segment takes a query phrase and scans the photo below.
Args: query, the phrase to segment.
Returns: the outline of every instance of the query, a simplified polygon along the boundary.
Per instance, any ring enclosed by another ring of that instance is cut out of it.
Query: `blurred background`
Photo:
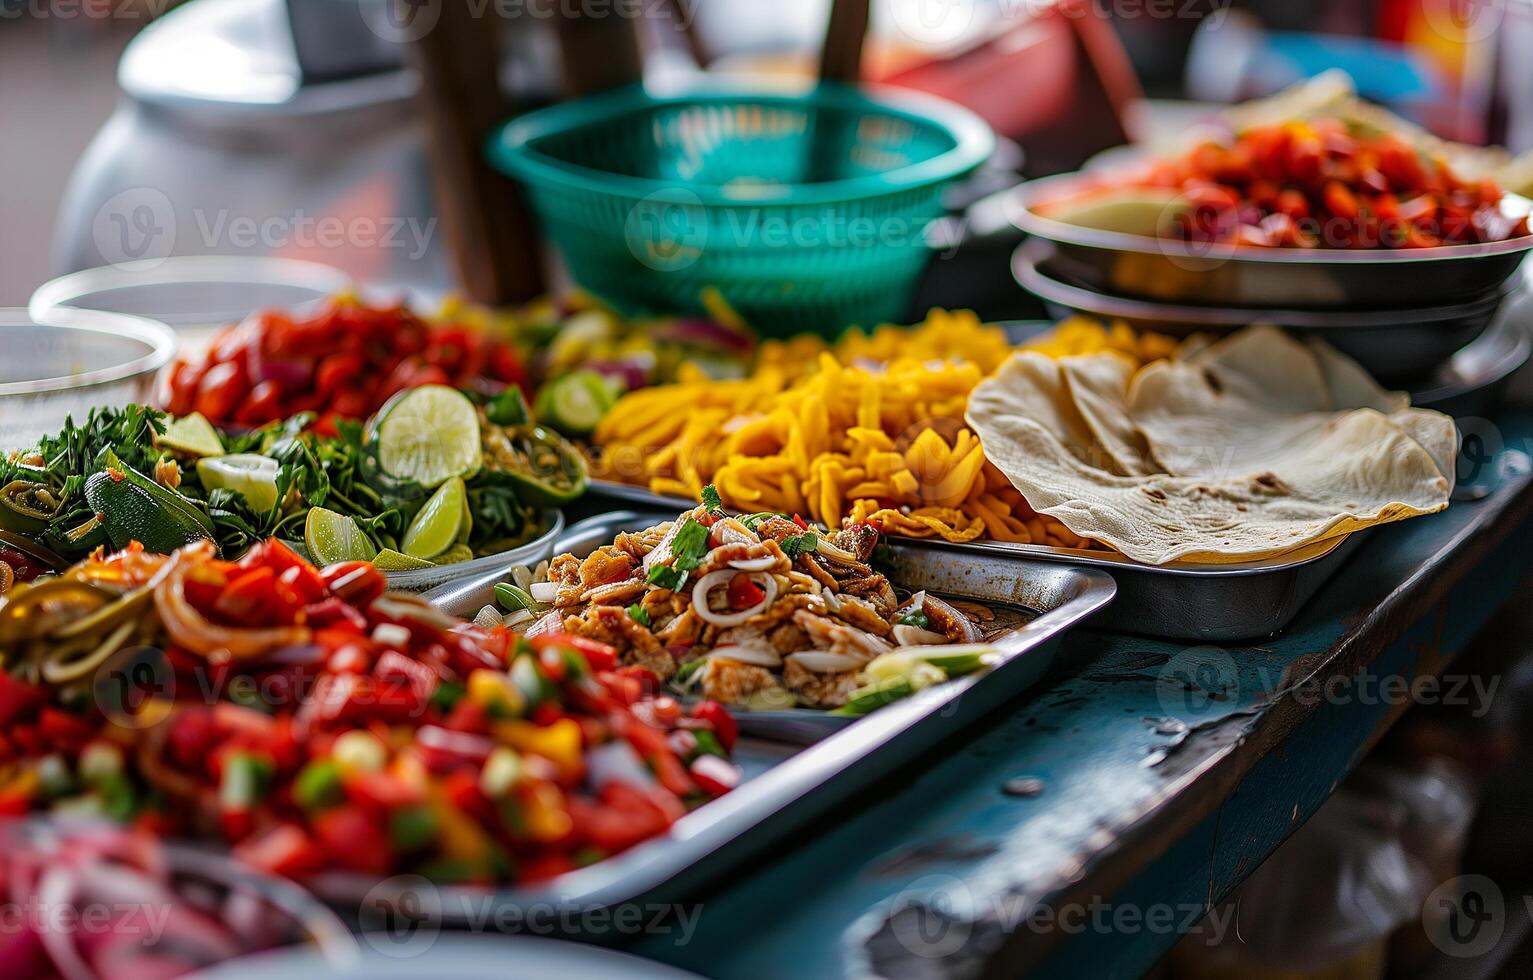
[[[399,10],[377,0],[0,0],[0,223],[0,304],[22,304],[41,280],[76,269],[163,255],[249,253],[318,258],[355,276],[440,289],[449,275],[428,177],[406,41],[439,0],[414,0]],[[1515,0],[878,0],[864,63],[864,75],[943,94],[976,109],[1007,139],[987,178],[965,190],[977,198],[1008,180],[1068,170],[1124,140],[1178,132],[1209,105],[1264,95],[1331,67],[1349,71],[1363,96],[1386,104],[1446,138],[1533,148],[1533,61],[1514,55],[1533,39],[1533,2]],[[700,70],[805,77],[814,71],[828,0],[644,0],[625,7],[638,29],[646,79],[659,86]],[[503,88],[517,108],[546,104],[562,92],[554,0],[486,0],[502,12]],[[932,298],[994,315],[1027,313],[1004,273],[1005,291],[953,297],[933,271]],[[345,233],[322,242],[324,221]],[[995,243],[997,257],[1015,242]]]

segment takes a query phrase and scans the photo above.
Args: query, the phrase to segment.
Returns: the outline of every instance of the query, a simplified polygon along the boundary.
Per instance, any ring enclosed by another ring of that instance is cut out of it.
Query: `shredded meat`
[[[982,633],[969,618],[944,601],[927,593],[923,606],[931,631],[943,633],[951,642],[972,643],[980,642],[983,638]]]
[[[731,661],[721,657],[713,657],[702,669],[701,686],[704,697],[729,703],[737,703],[745,701],[756,695],[782,690],[777,677],[765,668]],[[791,698],[784,696],[782,707],[791,707]]]
[[[857,670],[835,673],[820,673],[811,671],[792,660],[784,662],[783,683],[804,703],[812,707],[827,708],[840,707],[848,702],[851,692],[860,687]]]
[[[653,671],[663,680],[668,679],[676,668],[675,661],[650,631],[628,615],[625,609],[614,606],[592,606],[581,616],[570,616],[564,619],[563,625],[566,632],[611,645],[619,651],[625,662],[636,663]]]
[[[632,556],[614,546],[605,546],[596,550],[579,565],[579,583],[589,589],[604,585],[620,582],[630,577],[634,566]]]
[[[891,624],[876,611],[871,604],[851,595],[841,595],[839,599],[838,608],[835,615],[852,626],[884,638],[889,637],[892,633]]]
[[[796,653],[841,654],[862,665],[894,648],[893,632],[901,607],[891,582],[867,563],[878,541],[878,530],[869,524],[850,527],[822,539],[840,558],[812,550],[789,559],[780,542],[805,534],[801,524],[778,517],[763,518],[755,530],[736,518],[720,517],[700,508],[641,532],[625,533],[581,559],[562,554],[548,564],[548,580],[554,585],[554,610],[534,622],[533,631],[563,630],[615,647],[623,664],[644,666],[666,680],[674,675],[678,661],[729,645],[777,654],[783,663],[769,666],[712,656],[687,683],[707,697],[752,707],[839,706],[867,679],[862,668],[816,672],[787,657]],[[706,610],[693,603],[694,585],[710,572],[728,570],[733,563],[768,560],[770,568],[741,572],[771,597],[754,615],[730,627],[709,621],[734,616],[750,600],[722,587],[710,590]],[[922,605],[932,632],[951,642],[978,642],[982,634],[976,623],[994,621],[988,611],[927,596]],[[706,543],[689,531],[686,554],[672,551],[678,536],[690,520],[708,528]],[[685,583],[674,592],[649,581],[650,575],[665,566]]]
[[[840,531],[832,537],[832,543],[838,547],[855,555],[859,561],[865,562],[871,557],[879,537],[879,531],[869,523],[858,523]]]

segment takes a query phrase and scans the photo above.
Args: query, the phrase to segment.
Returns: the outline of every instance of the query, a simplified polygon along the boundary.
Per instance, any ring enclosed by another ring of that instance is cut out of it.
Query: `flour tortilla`
[[[1141,476],[1154,472],[1147,441],[1122,410],[1128,388],[1135,372],[1135,365],[1124,356],[1091,356],[1063,357],[1058,363],[1069,397],[1095,440],[1103,449],[1103,454],[1112,471],[1120,475]]]
[[[1139,561],[1158,565],[1178,560],[1214,563],[1257,560],[1369,526],[1442,510],[1451,492],[1456,433],[1451,419],[1434,412],[1405,408],[1341,355],[1316,349],[1265,328],[1253,328],[1207,346],[1183,362],[1159,362],[1142,369],[1123,389],[1116,356],[1105,354],[1069,359],[1063,391],[1051,374],[1017,354],[972,393],[966,417],[991,459],[1037,511],[1055,517],[1078,535],[1099,540]],[[1125,446],[1134,435],[1144,440],[1152,455],[1139,472],[1121,472]],[[1070,413],[1054,399],[1082,391],[1084,406]],[[1085,423],[1097,445],[1083,449],[1077,418]]]

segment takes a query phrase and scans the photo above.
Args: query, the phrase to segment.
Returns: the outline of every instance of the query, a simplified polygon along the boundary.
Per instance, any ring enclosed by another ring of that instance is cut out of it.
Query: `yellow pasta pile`
[[[765,345],[755,373],[744,380],[715,381],[686,370],[678,383],[635,391],[622,397],[596,430],[598,476],[646,486],[656,492],[696,499],[704,485],[714,483],[728,508],[806,514],[832,528],[846,519],[878,522],[887,532],[962,542],[981,537],[1073,547],[1090,546],[1057,522],[1033,513],[1007,479],[985,459],[978,440],[963,421],[970,390],[1012,352],[1001,329],[983,325],[972,313],[933,311],[922,325],[910,329],[881,328],[870,335],[851,333],[831,348],[812,337]],[[1141,337],[1122,324],[1109,327],[1077,317],[1029,345],[1056,356],[1115,348],[1141,361],[1170,353],[1170,339]]]

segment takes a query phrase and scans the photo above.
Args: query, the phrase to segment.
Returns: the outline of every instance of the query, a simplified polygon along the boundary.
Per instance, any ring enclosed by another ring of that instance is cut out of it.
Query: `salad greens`
[[[139,540],[155,551],[202,537],[212,537],[225,557],[237,556],[268,536],[302,542],[310,508],[323,508],[350,519],[377,550],[399,552],[406,532],[433,489],[391,476],[380,466],[377,440],[361,422],[338,420],[334,437],[313,433],[314,414],[305,413],[249,431],[221,435],[223,454],[201,459],[176,439],[161,440],[171,419],[164,413],[142,405],[92,409],[81,423],[67,418],[59,432],[40,439],[36,446],[0,457],[0,527],[33,539],[72,561],[100,546]],[[499,397],[479,411],[486,435],[510,433],[524,453],[492,459],[465,484],[472,519],[453,555],[494,553],[524,542],[541,529],[540,474],[514,471],[524,457],[556,456],[564,491],[584,489],[584,464],[567,444],[548,446],[545,441],[558,438],[534,426],[520,394]]]

